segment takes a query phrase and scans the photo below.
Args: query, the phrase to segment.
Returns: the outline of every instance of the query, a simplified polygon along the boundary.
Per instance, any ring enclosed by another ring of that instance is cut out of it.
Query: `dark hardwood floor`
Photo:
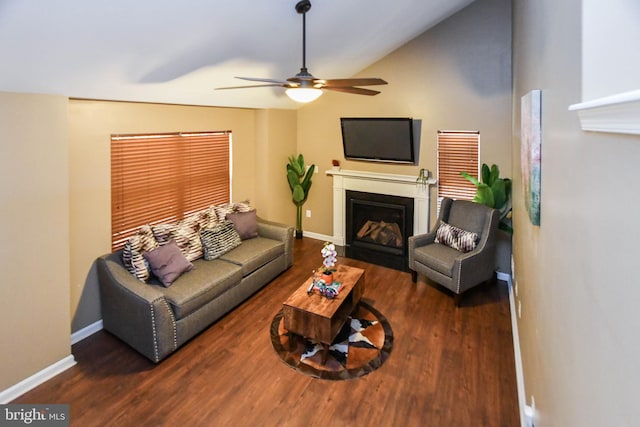
[[[103,330],[72,346],[77,365],[20,397],[13,403],[69,403],[72,426],[454,426],[519,426],[516,383],[507,287],[502,281],[471,289],[457,309],[451,294],[421,278],[412,284],[410,274],[346,258],[339,258],[338,262],[366,269],[366,288],[364,299],[386,316],[394,331],[394,347],[388,360],[376,371],[362,378],[344,381],[318,380],[299,374],[279,360],[270,342],[269,329],[271,321],[287,297],[321,262],[321,241],[305,238],[295,242],[295,265],[229,314],[217,322],[157,366]]]

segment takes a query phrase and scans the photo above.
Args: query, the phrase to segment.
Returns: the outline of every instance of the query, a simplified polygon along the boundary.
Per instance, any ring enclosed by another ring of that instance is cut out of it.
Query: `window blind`
[[[476,187],[470,182],[461,176],[461,172],[466,172],[477,178],[479,174],[479,150],[480,136],[478,131],[438,131],[437,152],[437,179],[438,209],[442,198],[447,197],[455,199],[472,200],[476,193]]]
[[[230,154],[231,132],[218,132],[175,133],[148,135],[111,135],[111,178],[112,252],[122,248],[127,239],[143,225],[175,221],[215,204],[230,202]]]

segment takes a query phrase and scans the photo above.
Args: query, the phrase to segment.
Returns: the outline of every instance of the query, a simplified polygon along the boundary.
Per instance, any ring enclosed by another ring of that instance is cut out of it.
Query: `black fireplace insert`
[[[414,212],[414,198],[346,190],[346,241],[345,254],[349,257],[386,266],[392,268],[404,271],[408,271],[407,244],[407,238],[413,234]]]

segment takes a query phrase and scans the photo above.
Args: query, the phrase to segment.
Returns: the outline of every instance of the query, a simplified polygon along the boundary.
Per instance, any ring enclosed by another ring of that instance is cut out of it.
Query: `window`
[[[447,196],[454,199],[473,200],[477,188],[470,182],[461,176],[461,172],[466,172],[477,178],[479,174],[479,159],[480,137],[478,131],[438,131],[437,152],[437,193],[438,213],[441,199]]]
[[[178,133],[147,135],[111,135],[112,251],[123,248],[125,241],[136,232],[142,225],[176,221],[214,204],[230,202],[230,154],[231,132]]]

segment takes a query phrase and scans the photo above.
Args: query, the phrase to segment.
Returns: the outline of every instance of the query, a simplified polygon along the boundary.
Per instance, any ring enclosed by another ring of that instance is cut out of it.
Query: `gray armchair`
[[[412,280],[416,282],[418,273],[447,288],[455,294],[455,303],[459,306],[461,294],[471,288],[493,278],[496,270],[495,242],[499,219],[499,211],[474,202],[444,198],[441,204],[439,217],[433,229],[428,233],[409,237],[408,244],[409,267],[412,274]],[[478,237],[476,247],[466,253],[441,243],[435,243],[436,234],[438,229],[443,222],[466,231],[477,233]]]

